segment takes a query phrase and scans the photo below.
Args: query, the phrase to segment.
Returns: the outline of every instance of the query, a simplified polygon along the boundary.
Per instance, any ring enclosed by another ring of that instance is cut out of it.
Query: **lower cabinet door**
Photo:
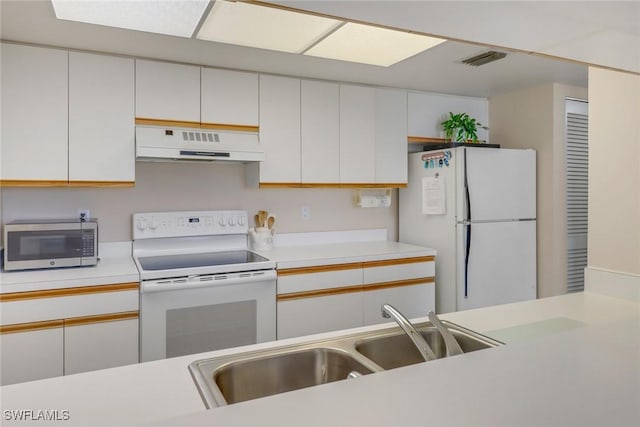
[[[435,310],[435,286],[433,282],[428,283],[395,287],[392,287],[376,290],[363,291],[363,308],[364,325],[370,325],[392,321],[392,319],[382,317],[381,307],[385,304],[389,304],[393,306],[409,319],[426,316],[429,310]]]
[[[277,338],[281,339],[350,328],[362,326],[362,292],[356,292],[343,294],[304,298],[285,301],[278,301],[277,308]]]
[[[0,356],[1,361],[0,384],[5,385],[54,377],[63,376],[63,334],[62,321],[60,327],[11,333],[3,333],[0,337]]]
[[[137,363],[139,359],[138,319],[132,319],[64,326],[64,371],[65,375]]]

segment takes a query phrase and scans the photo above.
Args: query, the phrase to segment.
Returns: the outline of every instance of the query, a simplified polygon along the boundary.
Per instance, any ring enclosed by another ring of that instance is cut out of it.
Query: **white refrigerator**
[[[399,193],[399,241],[436,248],[436,311],[443,313],[527,300],[536,299],[536,151],[477,147],[457,147],[409,154],[409,185]]]

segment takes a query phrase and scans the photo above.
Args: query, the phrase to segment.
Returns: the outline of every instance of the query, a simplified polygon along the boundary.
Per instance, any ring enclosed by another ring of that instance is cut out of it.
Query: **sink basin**
[[[424,360],[414,345],[405,333],[399,332],[361,340],[355,344],[355,350],[386,370],[423,362]],[[470,352],[502,345],[501,343],[446,321],[441,321],[450,331],[460,346],[464,353]],[[446,357],[446,347],[441,334],[432,326],[416,325],[416,328],[424,338],[438,358]]]
[[[286,346],[234,354],[195,361],[188,366],[200,394],[207,408],[217,407],[346,379],[352,371],[365,375],[424,361],[408,337],[397,326],[382,329]],[[504,344],[449,322],[441,321],[452,333],[465,353]],[[430,322],[415,325],[439,358],[447,355],[443,339]]]
[[[230,404],[313,386],[346,379],[350,372],[355,371],[364,375],[372,373],[376,367],[371,365],[367,366],[355,356],[350,355],[346,350],[337,348],[317,347],[319,348],[293,349],[275,354],[260,354],[239,359],[236,355],[234,361],[227,361],[219,359],[197,362],[195,367],[202,373],[209,388],[214,402],[207,402],[208,398],[201,393],[207,405],[220,406],[226,404]]]

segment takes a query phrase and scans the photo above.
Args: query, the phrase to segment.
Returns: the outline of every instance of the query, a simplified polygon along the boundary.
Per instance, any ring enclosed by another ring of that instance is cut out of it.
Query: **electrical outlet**
[[[85,208],[78,208],[77,211],[77,217],[80,219],[89,219],[90,217],[90,210]]]
[[[311,215],[311,211],[309,206],[303,206],[301,209],[301,216],[303,220],[309,220]]]

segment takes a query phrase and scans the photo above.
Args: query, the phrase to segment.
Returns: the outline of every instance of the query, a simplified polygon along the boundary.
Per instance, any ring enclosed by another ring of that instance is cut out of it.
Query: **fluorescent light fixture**
[[[293,53],[301,53],[343,22],[342,21],[275,8],[240,2],[231,2],[223,0],[217,0],[195,38],[211,41]]]
[[[383,66],[389,66],[446,41],[443,39],[383,28],[349,22],[323,39],[304,53],[306,55]]]
[[[94,0],[52,0],[53,7],[57,18],[60,19],[121,28],[191,38],[209,2],[208,0],[158,0],[154,1],[128,0],[110,0],[106,1]]]

